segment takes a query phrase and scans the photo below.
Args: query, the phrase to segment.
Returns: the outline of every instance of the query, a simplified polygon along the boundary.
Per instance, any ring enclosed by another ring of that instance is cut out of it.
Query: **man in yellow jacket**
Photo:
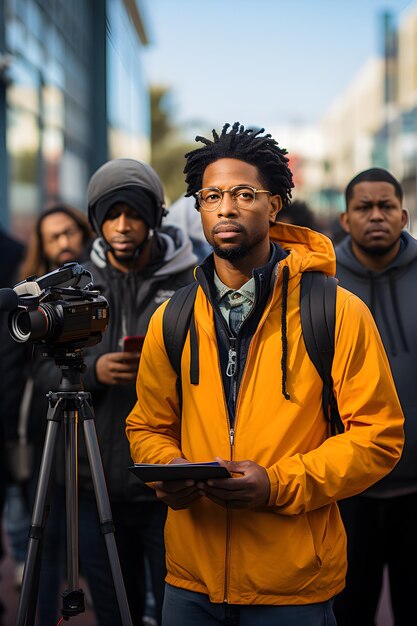
[[[285,150],[270,136],[236,125],[225,125],[220,135],[213,131],[213,141],[197,137],[205,145],[186,155],[187,196],[195,196],[205,234],[214,251],[195,272],[198,283],[194,312],[199,351],[199,384],[190,384],[190,343],[187,337],[182,356],[182,400],[177,394],[176,375],[166,353],[162,325],[166,302],[153,315],[145,341],[137,381],[137,402],[127,420],[127,433],[135,463],[168,464],[217,461],[231,472],[232,477],[223,479],[168,481],[153,483],[158,497],[170,506],[165,533],[168,569],[162,626],[213,626],[217,624],[247,626],[334,626],[333,597],[343,589],[346,570],[346,539],[336,501],[357,494],[389,472],[400,458],[403,442],[403,417],[385,353],[369,310],[355,295],[337,287],[335,349],[332,371],[334,391],[346,432],[329,438],[322,408],[322,381],[307,353],[300,322],[300,282],[303,272],[320,271],[334,276],[335,258],[331,241],[312,230],[276,222],[281,207],[289,204],[293,185]]]

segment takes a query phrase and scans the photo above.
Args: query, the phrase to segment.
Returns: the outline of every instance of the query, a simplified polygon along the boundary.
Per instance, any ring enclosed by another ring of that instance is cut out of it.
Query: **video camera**
[[[93,282],[91,273],[77,263],[67,263],[61,267],[40,277],[31,276],[15,285],[13,289],[0,289],[0,311],[9,312],[8,324],[11,337],[18,343],[30,342],[53,346],[57,351],[75,350],[94,345],[100,342],[109,321],[109,309],[107,301],[99,292],[92,289]]]

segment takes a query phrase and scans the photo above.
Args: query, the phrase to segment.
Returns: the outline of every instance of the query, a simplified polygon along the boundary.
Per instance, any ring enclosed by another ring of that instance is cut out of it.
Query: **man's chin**
[[[117,251],[113,250],[113,255],[117,262],[128,267],[130,267],[136,258],[135,251]]]
[[[358,245],[365,253],[371,256],[379,257],[383,256],[387,254],[394,248],[398,241],[389,244],[381,242],[374,242],[367,245]]]
[[[249,252],[248,246],[243,245],[233,246],[213,246],[213,251],[215,255],[222,259],[230,261],[235,261],[246,257]]]
[[[66,255],[56,260],[56,267],[62,266],[63,265],[67,263],[71,263],[76,262],[77,259],[76,259],[74,255]]]

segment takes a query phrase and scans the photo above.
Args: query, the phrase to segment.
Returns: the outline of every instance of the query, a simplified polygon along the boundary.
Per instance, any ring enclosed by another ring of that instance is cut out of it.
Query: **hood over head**
[[[121,202],[127,204],[137,212],[150,229],[159,228],[162,218],[165,214],[165,207],[163,187],[159,178],[154,169],[148,164],[138,160],[125,158],[120,158],[109,161],[103,165],[94,173],[89,182],[87,190],[88,210],[89,219],[97,234],[101,234],[102,225],[109,209],[116,203]]]

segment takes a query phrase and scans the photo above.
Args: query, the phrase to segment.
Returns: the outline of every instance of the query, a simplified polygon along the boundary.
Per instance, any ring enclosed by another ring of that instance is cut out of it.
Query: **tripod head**
[[[84,361],[83,351],[82,348],[67,346],[59,348],[55,346],[47,346],[42,350],[41,355],[46,358],[50,358],[54,359],[56,365],[61,371],[61,379],[59,391],[78,391],[82,390],[81,374],[85,371],[86,367]]]

